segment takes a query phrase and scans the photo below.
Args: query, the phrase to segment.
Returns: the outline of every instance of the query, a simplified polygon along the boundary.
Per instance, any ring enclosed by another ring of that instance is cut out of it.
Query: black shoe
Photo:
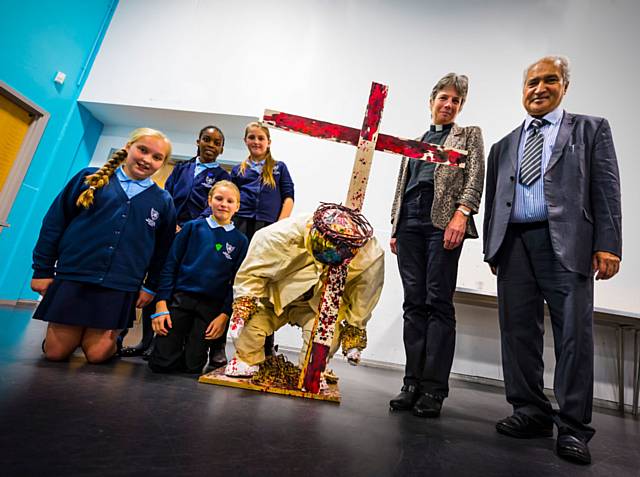
[[[392,410],[408,410],[412,409],[419,397],[418,387],[414,385],[405,385],[401,388],[401,392],[397,396],[390,400],[389,405]]]
[[[220,347],[210,348],[209,353],[209,358],[208,367],[214,369],[224,366],[228,363],[227,359],[224,346]]]
[[[424,392],[416,402],[413,408],[413,414],[416,416],[426,418],[436,418],[440,416],[442,406],[443,398]]]
[[[141,346],[132,346],[130,347],[123,347],[120,351],[119,353],[121,357],[135,357],[142,356],[147,350],[148,349]]]
[[[496,429],[499,433],[513,437],[522,438],[553,437],[553,425],[551,421],[547,424],[543,424],[524,414],[514,413],[513,415],[496,422]]]
[[[149,361],[153,353],[155,346],[153,342],[143,353],[142,355],[142,359],[146,361]]]
[[[578,464],[587,465],[591,463],[591,456],[586,441],[566,431],[559,432],[556,445],[556,450],[559,457]]]

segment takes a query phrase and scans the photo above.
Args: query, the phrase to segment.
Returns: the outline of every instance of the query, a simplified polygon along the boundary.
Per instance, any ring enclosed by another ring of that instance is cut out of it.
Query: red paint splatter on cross
[[[381,121],[382,114],[388,90],[387,86],[377,83],[372,83],[372,85],[367,108],[360,136],[367,141],[372,141],[374,136],[378,131]]]

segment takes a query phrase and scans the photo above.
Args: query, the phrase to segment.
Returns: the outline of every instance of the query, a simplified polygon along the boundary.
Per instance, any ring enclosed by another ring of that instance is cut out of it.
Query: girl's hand
[[[143,308],[147,305],[153,301],[154,297],[155,296],[143,290],[140,290],[136,304],[137,309],[138,308]]]
[[[463,241],[467,223],[467,217],[457,210],[445,229],[444,238],[444,248],[448,250],[456,249]]]
[[[47,290],[51,284],[55,280],[52,278],[38,278],[40,279],[33,278],[30,285],[32,290],[38,293],[43,296],[45,295]]]
[[[172,327],[172,323],[170,314],[165,314],[152,319],[151,322],[153,330],[156,334],[163,336],[167,335]]]
[[[219,315],[210,322],[205,332],[205,339],[210,340],[216,339],[221,336],[224,332],[228,318],[228,314],[222,313]]]

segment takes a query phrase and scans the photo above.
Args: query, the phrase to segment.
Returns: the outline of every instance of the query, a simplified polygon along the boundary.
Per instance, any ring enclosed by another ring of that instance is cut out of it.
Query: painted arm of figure
[[[380,297],[384,280],[384,253],[374,237],[358,254],[352,263],[353,267],[349,274],[360,272],[355,278],[347,281],[343,295],[338,319],[341,323],[340,327],[342,352],[348,359],[351,364],[358,364],[361,351],[366,348],[366,326]]]
[[[593,269],[596,273],[595,280],[605,280],[614,276],[619,270],[622,252],[621,197],[618,165],[610,127],[607,120],[603,119],[596,132],[591,173],[591,201],[594,230],[594,239],[592,263]]]
[[[229,331],[229,335],[234,340],[238,338],[246,322],[257,309],[258,299],[269,297],[268,288],[280,270],[281,272],[292,259],[289,255],[291,248],[290,241],[295,232],[275,231],[270,227],[256,232],[247,252],[247,256],[236,273],[233,290],[234,301]]]
[[[465,148],[468,152],[465,168],[463,172],[464,182],[460,196],[456,200],[457,206],[472,214],[478,212],[482,194],[484,182],[484,147],[482,133],[479,127],[469,127]],[[464,238],[468,219],[468,217],[461,212],[456,210],[453,215],[445,230],[444,237],[444,248],[450,250],[460,246]]]

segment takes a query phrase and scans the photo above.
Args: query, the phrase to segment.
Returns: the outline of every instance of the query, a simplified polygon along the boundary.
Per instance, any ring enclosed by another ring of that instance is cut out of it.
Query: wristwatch
[[[464,216],[468,217],[472,214],[471,213],[470,211],[465,209],[461,207],[458,207],[456,210],[462,213]]]

